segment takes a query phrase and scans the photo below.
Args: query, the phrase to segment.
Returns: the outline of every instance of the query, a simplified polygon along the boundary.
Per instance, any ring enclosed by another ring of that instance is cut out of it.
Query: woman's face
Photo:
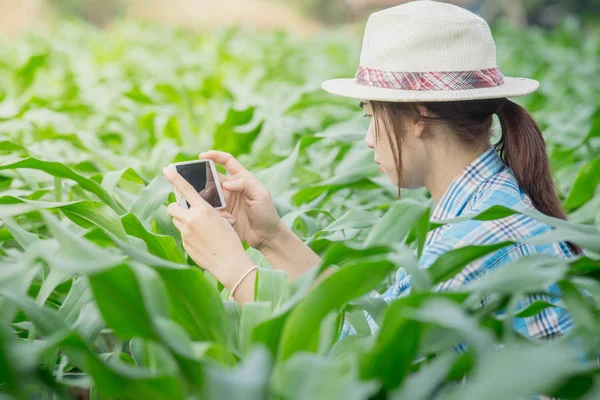
[[[405,118],[402,122],[405,124],[402,134],[401,152],[401,159],[402,163],[401,170],[402,188],[412,189],[422,187],[424,183],[424,174],[426,167],[426,155],[420,135],[422,130],[418,128],[418,124]],[[394,184],[398,185],[397,172],[397,166],[393,154],[391,146],[397,147],[396,137],[396,133],[391,133],[392,144],[388,138],[389,133],[386,130],[386,125],[381,121],[378,122],[379,135],[376,139],[375,118],[379,118],[374,115],[371,103],[367,101],[363,101],[363,107],[364,113],[368,116],[370,121],[369,126],[365,140],[367,146],[373,149],[375,153],[374,160],[380,165],[380,169]]]

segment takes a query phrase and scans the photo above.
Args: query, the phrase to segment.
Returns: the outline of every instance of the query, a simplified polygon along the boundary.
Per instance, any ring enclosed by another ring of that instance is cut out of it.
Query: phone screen
[[[200,161],[188,164],[179,165],[175,166],[179,174],[190,183],[207,203],[216,208],[222,206],[221,200],[217,189],[215,180],[209,163],[205,161]],[[190,204],[186,201],[187,207],[190,208]]]

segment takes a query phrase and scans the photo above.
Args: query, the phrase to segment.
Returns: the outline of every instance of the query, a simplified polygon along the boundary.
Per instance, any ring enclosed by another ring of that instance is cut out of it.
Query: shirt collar
[[[462,173],[453,180],[434,209],[431,220],[443,220],[456,217],[462,214],[463,209],[479,185],[492,177],[502,170],[505,166],[493,147],[489,147],[486,151],[479,156],[464,169]]]

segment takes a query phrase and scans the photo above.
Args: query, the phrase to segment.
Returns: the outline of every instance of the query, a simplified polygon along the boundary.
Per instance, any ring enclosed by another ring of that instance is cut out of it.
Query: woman
[[[366,27],[358,71],[354,79],[336,79],[323,82],[323,88],[334,94],[362,100],[361,105],[370,121],[365,143],[373,149],[380,168],[399,188],[427,187],[436,204],[431,220],[442,220],[483,211],[491,206],[499,205],[518,210],[536,209],[552,217],[565,218],[556,195],[543,138],[537,125],[527,111],[506,98],[529,94],[537,89],[538,82],[528,79],[503,77],[496,65],[496,49],[487,23],[477,16],[457,6],[429,1],[417,1],[371,14]],[[216,276],[232,293],[239,303],[253,300],[255,269],[237,237],[263,253],[274,267],[285,270],[292,280],[320,262],[320,258],[281,222],[267,190],[231,155],[217,151],[210,151],[199,156],[224,165],[229,174],[223,182],[228,205],[226,211],[216,212],[178,175],[167,169],[165,175],[184,195],[192,207],[187,211],[174,202],[167,211],[182,234],[185,248],[193,259]],[[469,221],[445,225],[430,233],[419,261],[421,267],[427,268],[444,252],[467,245],[478,245],[520,240],[553,229],[522,214],[495,221]],[[540,253],[566,258],[579,250],[566,243],[531,245],[520,242],[501,249],[472,263],[453,278],[439,285],[436,290],[455,289],[521,256]],[[515,320],[515,328],[525,336],[548,338],[563,333],[572,326],[571,318],[559,308],[547,308],[533,317]],[[399,270],[396,282],[382,296],[388,301],[410,293],[411,278]],[[503,134],[494,148],[490,145],[493,114],[498,116]],[[555,284],[544,301],[556,301],[560,292]],[[521,307],[542,297],[523,299]],[[353,331],[347,324],[343,335]]]

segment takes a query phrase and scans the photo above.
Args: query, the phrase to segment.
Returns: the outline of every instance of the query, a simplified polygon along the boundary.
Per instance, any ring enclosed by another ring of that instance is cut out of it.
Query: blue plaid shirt
[[[490,147],[467,167],[450,185],[434,209],[431,220],[436,221],[446,220],[467,214],[477,214],[497,204],[519,211],[535,209],[530,200],[519,186],[511,169],[503,163],[494,149]],[[472,220],[444,225],[430,232],[427,238],[419,264],[420,268],[428,268],[442,254],[450,250],[469,245],[487,245],[507,241],[517,241],[549,231],[554,228],[521,214],[493,221],[480,221]],[[471,281],[482,277],[485,273],[524,256],[534,254],[546,254],[561,258],[573,256],[565,242],[543,245],[516,243],[503,248],[481,258],[465,267],[459,274],[435,287],[436,291],[454,290]],[[550,307],[531,317],[514,319],[514,327],[516,331],[525,336],[537,338],[548,338],[565,333],[573,327],[571,316],[560,307]],[[401,268],[396,275],[396,283],[381,295],[373,292],[388,302],[411,293],[411,277]],[[556,304],[559,300],[560,291],[555,283],[548,288],[548,295],[533,295],[520,300],[519,309],[525,308],[536,300],[541,300]],[[341,338],[347,335],[356,333],[353,327],[346,321],[343,328]],[[365,313],[372,332],[379,329],[371,316]]]

